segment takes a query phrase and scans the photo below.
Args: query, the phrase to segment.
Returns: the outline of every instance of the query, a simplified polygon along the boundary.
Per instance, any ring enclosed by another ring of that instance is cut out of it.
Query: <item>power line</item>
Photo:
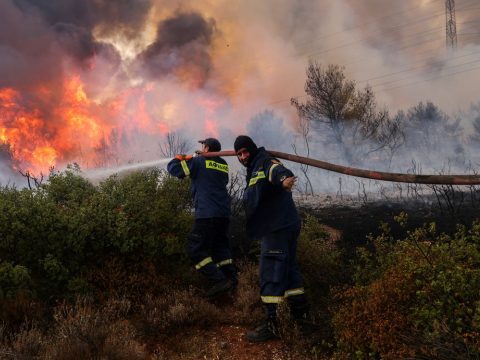
[[[387,91],[428,81],[438,78],[446,77],[451,76],[480,68],[480,67],[472,67],[474,68],[466,69],[447,74],[432,77],[425,79],[420,80],[415,82],[401,85],[387,88],[382,90]],[[414,78],[410,76],[406,77],[379,84],[372,85],[371,88],[379,88],[377,87],[388,85]],[[448,69],[456,68],[467,65],[471,65],[475,64],[480,63],[480,59],[475,59],[475,60],[460,64],[456,64],[449,66],[444,67],[443,70]],[[469,56],[480,54],[480,51],[468,54],[466,54],[451,59],[453,60]],[[280,103],[289,102],[292,100],[290,99],[286,100],[281,100],[269,103],[271,105],[275,105]],[[310,96],[306,94],[301,96],[291,97],[296,99],[305,98]],[[377,77],[377,78],[386,77],[396,74],[395,72],[391,74],[387,74]],[[414,70],[416,69],[414,68],[401,71],[397,72],[399,73]],[[362,80],[362,83],[371,81],[376,78],[373,78],[372,79]],[[430,73],[435,72],[433,69]]]
[[[443,15],[443,12],[434,15],[417,19],[413,22],[407,23],[400,26],[393,27],[393,29],[397,29],[402,28],[410,24],[419,22],[420,20],[424,20],[439,16],[439,15]],[[411,69],[407,69],[395,73],[389,74],[385,74],[376,78],[391,76],[395,74],[400,73],[407,72],[415,70],[415,68]],[[319,53],[326,52],[353,44],[355,44],[358,42],[354,42],[346,44],[330,49],[327,49]],[[463,4],[463,7],[456,10],[474,10],[478,8],[466,8],[477,1],[467,4]],[[425,42],[429,42],[433,39],[431,39],[424,41],[403,47],[403,49],[414,46],[424,44]],[[475,33],[461,33],[458,35],[467,36],[472,36],[477,34]],[[270,103],[272,104],[276,104],[288,101],[290,101],[290,99],[286,100],[281,100]],[[428,33],[436,29],[426,30],[426,31],[421,33]],[[456,65],[458,66],[462,66],[472,63],[467,63]],[[308,95],[303,95],[302,96],[298,96],[295,98],[302,98]],[[467,55],[463,55],[459,57],[471,56],[471,54]],[[462,72],[456,72],[451,75],[454,75]],[[472,21],[463,23],[462,24],[473,22],[474,21]],[[404,79],[396,80],[398,81],[406,80]],[[376,86],[385,85],[383,84],[375,85]],[[370,80],[364,80],[365,82]],[[421,68],[420,66],[416,68]]]
[[[385,31],[393,32],[394,33],[407,26],[414,24],[420,24],[427,20],[439,17],[445,15],[445,11],[442,11],[429,16],[425,16],[417,18],[412,21],[390,27],[379,29],[372,32],[375,33]],[[353,41],[327,49],[326,49],[308,54],[306,53],[298,54],[299,56],[304,55],[311,57],[311,56],[316,55],[323,54],[335,50],[357,44],[359,41]],[[458,8],[458,6],[456,11],[465,10],[472,10],[477,8],[466,8],[469,6],[477,2],[472,0],[472,3],[468,3],[468,5],[463,4],[465,6]]]
[[[391,27],[386,29],[394,33],[411,24],[417,24],[429,19],[437,17],[444,14],[444,12],[431,15],[430,16],[417,18],[413,21]],[[372,78],[373,79],[386,77],[401,73],[409,72],[426,66],[422,66],[418,67],[405,69],[389,74],[382,75]],[[321,38],[329,37],[341,33],[351,31],[354,29],[368,25],[374,21],[372,21],[341,31],[326,35]],[[427,39],[427,40],[407,45],[392,51],[396,52],[404,49],[421,45],[436,39]],[[475,10],[480,8],[467,8],[471,5],[478,2],[475,0],[470,2],[464,3],[456,10]],[[349,43],[315,53],[313,55],[330,51],[343,47],[358,43],[357,41]],[[440,30],[435,28],[423,31],[419,33],[406,35],[406,38],[417,36],[420,34],[425,34]],[[291,98],[287,99],[274,101],[269,103],[271,105],[290,102]],[[399,12],[378,18],[381,19],[390,17],[396,14],[405,13],[412,10],[410,9],[405,11]],[[474,33],[460,33],[457,35],[470,36],[474,36]],[[464,66],[473,62],[468,63],[460,64],[448,67],[446,68]],[[451,76],[465,71],[460,71],[444,76]],[[304,98],[308,95],[300,95],[293,98]],[[459,24],[472,23],[476,21],[468,21]],[[412,77],[408,77],[403,79],[395,80],[398,82]],[[471,56],[473,54],[467,54],[459,57]],[[354,63],[360,61],[357,59],[349,63]],[[294,57],[301,56],[305,54],[296,54]],[[367,79],[362,81],[363,82],[372,81]],[[430,59],[433,57],[427,57],[424,59]],[[421,80],[425,82],[429,80]],[[378,84],[377,87],[383,84]],[[431,51],[428,49],[427,53]],[[467,69],[466,71],[471,71]]]
[[[416,70],[423,68],[429,67],[428,63],[420,66],[412,67],[394,72],[381,75],[367,79],[358,81],[358,83],[363,83],[367,82],[367,83],[373,80],[377,80],[383,78],[392,76],[411,71]],[[447,61],[454,60],[474,55],[480,54],[480,51],[475,51],[475,52],[462,55],[453,57],[445,60]],[[425,58],[413,63],[414,64],[422,62],[429,59],[436,59],[436,57],[428,57],[430,58]]]
[[[406,10],[396,12],[383,16],[374,18],[374,19],[364,23],[347,28],[343,30],[337,31],[336,32],[321,36],[314,41],[307,41],[300,44],[298,45],[300,46],[314,42],[340,34],[346,33],[357,29],[362,28],[368,25],[378,23],[379,21],[380,20],[389,18],[403,14],[413,11],[418,11],[418,6],[414,6]],[[473,0],[471,4],[475,3],[475,0]]]
[[[372,85],[370,86],[373,88],[377,88],[383,86],[388,85],[406,80],[410,79],[417,76],[413,75],[415,76],[409,76],[383,83]],[[462,66],[473,64],[480,62],[480,59],[475,59],[475,60],[464,63],[459,64],[455,64],[448,66],[443,67],[442,70],[448,69],[455,68]],[[437,72],[435,71],[437,70],[433,69],[427,72],[425,74]]]
[[[447,74],[445,74],[438,76],[432,77],[428,79],[424,79],[411,83],[385,89],[383,90],[386,91],[401,88],[406,86],[410,86],[429,81],[441,78],[448,77],[463,73],[468,72],[475,70],[480,69],[480,66],[476,66],[471,68],[462,70]],[[476,61],[480,63],[480,60]]]

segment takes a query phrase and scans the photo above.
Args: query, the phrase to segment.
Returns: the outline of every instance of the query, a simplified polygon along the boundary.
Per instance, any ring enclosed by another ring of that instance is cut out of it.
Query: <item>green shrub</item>
[[[3,261],[0,264],[0,300],[6,298],[14,298],[17,293],[20,292],[28,293],[31,289],[31,279],[29,271],[25,266],[19,265],[13,265],[11,262]]]
[[[177,262],[186,263],[184,252],[184,242],[192,224],[191,204],[188,181],[180,181],[157,169],[133,173],[125,177],[111,176],[99,185],[94,186],[81,176],[78,167],[73,166],[62,172],[51,173],[46,183],[34,189],[0,188],[0,261],[2,265],[0,276],[0,297],[9,295],[21,288],[43,298],[62,297],[72,293],[89,291],[83,274],[95,267],[100,267],[108,260],[116,257],[126,264],[136,264],[146,259],[160,263],[168,262],[169,257],[174,257]]]
[[[342,252],[336,247],[336,234],[328,233],[327,229],[324,225],[320,224],[318,220],[312,216],[307,215],[304,220],[298,246],[298,260],[308,293],[317,303],[319,299],[328,297],[331,288],[339,284],[343,278]]]
[[[372,250],[363,249],[359,254],[354,286],[340,293],[341,304],[336,312],[334,324],[341,351],[351,354],[377,354],[384,358],[424,357],[445,359],[454,358],[474,358],[480,355],[480,324],[479,320],[480,288],[480,223],[476,221],[468,231],[463,227],[459,227],[456,233],[451,236],[444,234],[437,234],[435,223],[428,224],[421,228],[406,232],[405,239],[395,240],[390,236],[388,227],[383,227],[383,234],[372,239]]]

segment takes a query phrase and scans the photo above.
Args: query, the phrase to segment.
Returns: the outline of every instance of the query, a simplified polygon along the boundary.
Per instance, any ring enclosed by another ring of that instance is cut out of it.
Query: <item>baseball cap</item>
[[[217,139],[213,138],[205,138],[207,139],[197,141],[200,143],[208,146],[210,152],[216,152],[221,150],[221,145],[219,141]]]

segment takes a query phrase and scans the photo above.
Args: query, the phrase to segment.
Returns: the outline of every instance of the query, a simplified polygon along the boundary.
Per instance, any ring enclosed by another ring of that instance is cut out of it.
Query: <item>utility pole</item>
[[[446,16],[446,44],[447,48],[456,49],[457,45],[456,19],[455,16],[455,0],[445,0]]]

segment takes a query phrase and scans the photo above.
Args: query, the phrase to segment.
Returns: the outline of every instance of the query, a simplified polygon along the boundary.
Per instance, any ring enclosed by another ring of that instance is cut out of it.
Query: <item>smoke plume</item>
[[[286,151],[296,141],[298,117],[290,102],[292,96],[304,101],[305,70],[309,60],[344,66],[347,77],[356,81],[358,87],[371,86],[379,104],[394,114],[400,109],[405,112],[423,102],[431,102],[447,113],[453,124],[457,115],[478,101],[476,77],[480,63],[479,13],[473,0],[456,0],[458,43],[456,52],[445,47],[445,3],[431,0],[410,0],[391,2],[376,0],[346,0],[323,2],[312,0],[267,0],[259,2],[130,0],[112,1],[84,0],[5,0],[0,2],[0,141],[11,148],[15,164],[10,166],[14,170],[46,171],[51,164],[60,167],[75,160],[85,168],[109,166],[158,158],[160,144],[168,133],[182,133],[190,140],[212,136],[221,137],[223,148],[228,149],[237,134],[254,131],[260,145],[283,146]],[[316,156],[328,156],[331,152],[319,141],[311,140]],[[475,116],[464,116],[458,126],[472,132]],[[471,141],[470,133],[462,137]]]

